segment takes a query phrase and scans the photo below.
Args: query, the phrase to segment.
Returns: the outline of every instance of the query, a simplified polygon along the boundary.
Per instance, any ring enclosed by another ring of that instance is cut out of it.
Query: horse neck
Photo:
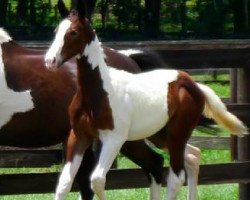
[[[78,73],[78,95],[80,92],[81,102],[82,106],[96,126],[100,129],[109,129],[113,128],[112,111],[111,111],[109,98],[111,93],[112,93],[112,89],[109,76],[109,71],[107,66],[104,60],[104,56],[101,47],[97,38],[87,45],[82,56],[77,59]]]
[[[89,70],[94,72],[95,71],[99,74],[98,78],[102,84],[103,89],[110,94],[113,93],[113,90],[111,82],[109,68],[106,63],[104,53],[100,43],[96,35],[93,40],[87,45],[86,46],[83,53],[81,58],[85,64],[80,67],[79,71],[84,70],[85,66],[88,66]],[[98,80],[96,76],[94,80]],[[80,73],[83,75],[85,75],[85,73]]]

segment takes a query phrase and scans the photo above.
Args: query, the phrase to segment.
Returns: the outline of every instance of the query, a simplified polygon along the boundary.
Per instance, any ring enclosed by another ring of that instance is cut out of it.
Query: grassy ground
[[[238,189],[237,184],[224,184],[222,185],[217,185],[199,186],[198,189],[199,200],[234,200],[238,199]],[[131,200],[136,200],[149,199],[149,193],[148,189],[131,189],[127,190],[117,190],[107,191],[107,195],[109,200],[118,200],[122,199]],[[217,163],[221,163],[230,162],[230,152],[226,150],[202,150],[202,159],[201,163],[204,164]],[[20,195],[4,196],[0,196],[0,200],[48,200],[53,199],[53,194],[41,194],[37,195]],[[215,90],[218,95],[225,97],[229,97],[230,92],[228,85],[209,84]],[[137,167],[136,165],[122,156],[118,156],[118,168],[133,168]],[[13,173],[20,172],[24,173],[31,172],[36,172],[38,169],[1,169],[0,173]],[[186,187],[183,187],[179,196],[177,200],[187,200],[186,195],[187,191]],[[40,169],[37,171],[41,172],[41,170],[52,171],[60,171],[60,166],[55,166],[49,169]],[[77,199],[78,193],[70,193],[66,199],[69,200]],[[165,158],[165,165],[168,166],[168,155],[167,155],[161,151],[158,151],[163,154]],[[164,187],[161,193],[162,199],[167,195]],[[228,79],[228,76],[222,75],[224,76],[219,76],[219,79]],[[195,80],[201,80],[201,76],[195,76]],[[229,134],[222,131],[219,135],[226,135]],[[204,133],[197,132],[194,134],[203,135]]]

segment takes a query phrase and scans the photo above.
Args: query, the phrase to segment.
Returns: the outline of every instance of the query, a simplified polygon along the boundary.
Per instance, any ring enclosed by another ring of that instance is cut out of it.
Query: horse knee
[[[186,159],[185,165],[187,169],[187,170],[198,171],[199,171],[199,165],[200,163],[198,158],[192,154],[189,154],[185,156],[185,161]]]
[[[94,192],[95,193],[97,194],[103,192],[105,187],[106,179],[106,177],[105,176],[97,175],[93,174],[91,177],[91,188]]]
[[[193,154],[198,160],[199,162],[201,158],[201,150],[198,148],[189,144],[187,144],[185,152],[185,154]]]
[[[70,178],[70,176],[62,176],[64,177],[60,177],[59,184],[57,187],[56,192],[56,198],[54,199],[59,200],[64,199],[67,193],[69,193],[73,182],[73,179]]]
[[[194,149],[192,148],[191,152],[190,149],[187,149],[185,153],[185,165],[188,171],[189,170],[198,172],[199,171],[199,167],[200,163],[201,155],[200,149],[196,148]]]

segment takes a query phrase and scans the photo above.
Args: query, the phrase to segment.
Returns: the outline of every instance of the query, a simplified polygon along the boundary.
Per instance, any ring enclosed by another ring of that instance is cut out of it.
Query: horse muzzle
[[[48,54],[46,54],[45,57],[45,66],[49,69],[58,68],[62,63],[61,59],[57,57],[53,56],[51,56]]]

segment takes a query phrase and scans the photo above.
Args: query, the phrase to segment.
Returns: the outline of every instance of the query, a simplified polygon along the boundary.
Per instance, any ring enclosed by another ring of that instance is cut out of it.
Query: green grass
[[[234,200],[238,199],[238,184],[224,184],[222,185],[214,185],[198,186],[198,190],[199,200]],[[109,200],[118,200],[122,199],[131,200],[140,200],[149,199],[149,189],[130,189],[128,190],[118,190],[106,191],[107,196]],[[231,162],[230,157],[230,151],[226,150],[202,150],[202,157],[201,164],[224,163]],[[0,196],[0,200],[48,200],[53,199],[54,195],[52,194],[40,194],[36,195],[22,195]],[[61,166],[53,166],[52,168],[46,169],[30,169],[26,168],[18,169],[1,169],[0,172],[1,174],[16,173],[43,172],[47,172],[60,171]],[[210,84],[208,85],[214,89],[219,96],[228,97],[230,96],[230,91],[228,85]],[[137,168],[138,166],[123,156],[120,155],[118,158],[118,168]],[[186,200],[187,188],[183,186],[177,200]],[[66,199],[69,200],[77,199],[79,193],[70,193]],[[160,150],[156,151],[163,154],[165,158],[165,166],[168,166],[169,155]],[[199,81],[206,80],[212,77],[208,75],[209,76],[195,76],[194,78]],[[162,199],[165,199],[166,194],[166,190],[163,186],[161,193]],[[228,80],[228,75],[220,75],[218,79]],[[217,133],[221,136],[225,136],[229,134],[222,130]],[[206,135],[205,133],[196,130],[193,135]]]
[[[217,185],[199,186],[198,189],[199,200],[228,200],[228,197],[230,197],[230,200],[234,200],[238,199],[238,189],[237,184],[224,184],[222,185]],[[140,200],[149,198],[149,189],[130,189],[128,190],[118,190],[106,191],[109,200],[117,200],[121,199],[132,200]],[[202,159],[201,163],[204,164],[219,163],[223,163],[230,162],[230,151],[224,150],[202,150]],[[53,199],[53,194],[41,194],[37,195],[18,195],[4,196],[0,196],[0,200],[48,200]],[[12,169],[8,172],[8,169],[1,170],[1,173],[14,173],[43,172],[57,171],[60,170],[60,166],[55,166],[49,169],[29,169],[25,168],[21,169]],[[118,168],[137,168],[138,166],[123,156],[120,155],[118,158]],[[186,200],[187,187],[183,187],[178,197],[178,200]],[[78,195],[77,193],[70,193],[66,199],[69,200],[77,199]],[[156,150],[163,154],[165,158],[165,165],[168,166],[168,154],[167,154],[160,150]],[[163,200],[166,195],[166,190],[163,186],[161,194]]]
[[[215,91],[215,93],[221,97],[230,97],[230,88],[228,84],[208,83],[210,84],[205,84],[207,85]],[[198,82],[209,81],[213,81],[213,77],[210,75],[194,75],[196,76],[191,76]],[[227,74],[221,74],[217,76],[217,80],[226,81],[224,80],[229,80],[229,75]]]

